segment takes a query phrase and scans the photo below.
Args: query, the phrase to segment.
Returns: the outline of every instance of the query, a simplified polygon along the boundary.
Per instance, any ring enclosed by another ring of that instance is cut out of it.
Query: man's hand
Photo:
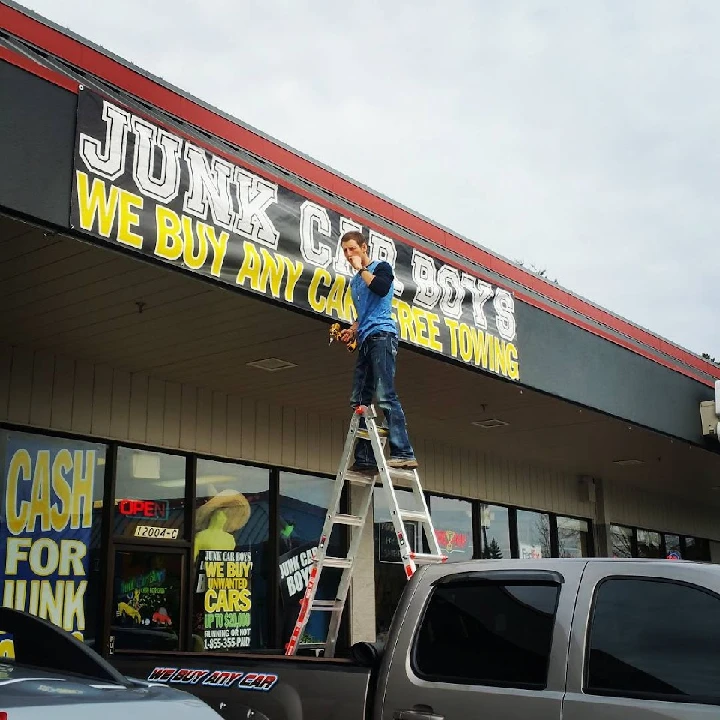
[[[362,262],[362,257],[355,255],[350,257],[349,261],[351,265],[356,271],[360,271],[363,267]]]
[[[357,330],[357,323],[353,323],[349,328],[342,330],[339,337],[342,342],[346,343],[352,340],[356,336]]]

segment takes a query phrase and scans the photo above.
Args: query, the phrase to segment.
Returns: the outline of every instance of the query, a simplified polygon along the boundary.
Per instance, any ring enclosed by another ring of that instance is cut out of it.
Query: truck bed
[[[344,658],[325,659],[312,657],[259,654],[156,653],[119,651],[109,659],[119,671],[128,676],[181,688],[201,698],[228,720],[365,720],[372,671]]]

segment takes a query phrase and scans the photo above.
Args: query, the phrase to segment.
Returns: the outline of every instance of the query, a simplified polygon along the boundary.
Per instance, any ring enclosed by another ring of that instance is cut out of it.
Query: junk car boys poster
[[[367,237],[371,258],[389,261],[395,272],[394,312],[401,341],[515,381],[521,377],[513,294],[373,228],[363,227],[351,216],[272,178],[250,170],[238,157],[216,153],[82,87],[79,93],[70,226],[107,242],[224,283],[349,325],[356,317],[349,289],[352,272],[343,255],[339,240],[348,230],[360,230]]]

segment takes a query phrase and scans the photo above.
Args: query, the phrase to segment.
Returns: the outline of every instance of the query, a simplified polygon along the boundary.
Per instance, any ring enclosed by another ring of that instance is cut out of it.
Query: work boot
[[[414,458],[390,458],[387,463],[389,467],[397,469],[414,469],[418,467],[418,461]]]

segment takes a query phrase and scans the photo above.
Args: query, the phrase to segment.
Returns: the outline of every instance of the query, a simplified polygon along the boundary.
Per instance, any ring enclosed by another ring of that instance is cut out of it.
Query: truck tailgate
[[[110,658],[113,665],[127,676],[180,688],[201,698],[227,720],[364,720],[370,679],[370,670],[353,664],[349,660],[260,654],[244,655],[177,653],[131,653],[119,652]]]

